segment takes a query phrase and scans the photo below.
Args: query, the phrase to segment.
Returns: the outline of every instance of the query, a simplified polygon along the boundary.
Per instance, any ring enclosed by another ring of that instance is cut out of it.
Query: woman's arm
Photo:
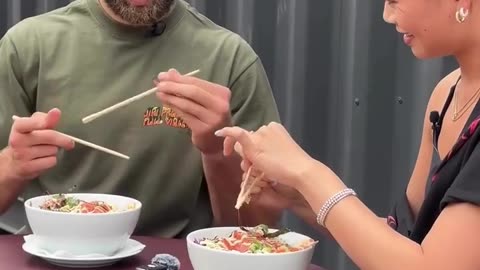
[[[299,204],[295,204],[289,207],[289,210],[296,216],[301,219],[313,228],[314,228],[319,232],[325,236],[331,239],[333,239],[333,237],[329,231],[324,227],[318,225],[317,220],[317,215],[308,203],[306,200],[305,203]],[[387,224],[387,219],[383,217],[379,217],[380,222]]]
[[[326,227],[342,248],[361,269],[368,270],[406,270],[422,270],[426,269],[445,270],[455,269],[468,270],[480,269],[480,235],[477,230],[480,226],[480,207],[465,203],[448,206],[442,213],[425,239],[420,245],[399,234],[380,219],[356,197],[347,197],[332,208],[326,219]],[[318,163],[298,180],[300,190],[317,214],[327,199],[336,192],[346,187],[338,178],[332,178],[333,173],[326,174],[326,167],[322,164]]]

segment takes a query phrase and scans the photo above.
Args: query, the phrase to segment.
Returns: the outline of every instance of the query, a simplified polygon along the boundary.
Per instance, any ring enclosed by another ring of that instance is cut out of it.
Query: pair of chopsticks
[[[237,201],[235,207],[236,209],[240,209],[243,205],[245,203],[249,204],[251,193],[257,182],[263,178],[264,177],[264,173],[262,173],[254,178],[250,178],[250,175],[252,170],[252,166],[251,165],[247,171],[245,178],[244,183],[241,188],[240,192],[237,198]],[[249,181],[251,181],[250,185]]]
[[[142,98],[152,94],[156,92],[157,88],[155,87],[153,88],[126,100],[116,104],[101,111],[93,114],[82,119],[82,123],[87,123],[92,121],[102,116],[120,108]],[[123,154],[115,151],[95,144],[72,136],[56,131],[60,134],[78,143],[92,148],[115,156],[129,160],[129,156]],[[184,75],[185,76],[190,76],[194,75],[201,70],[196,70]],[[12,116],[14,121],[20,118],[17,116]]]
[[[118,109],[144,97],[145,97],[154,93],[158,90],[155,86],[154,88],[151,89],[118,103],[111,106],[98,112],[85,117],[82,120],[83,123],[88,123],[100,117]],[[201,71],[197,69],[197,70],[191,72],[184,75],[185,76],[191,76],[196,74]]]

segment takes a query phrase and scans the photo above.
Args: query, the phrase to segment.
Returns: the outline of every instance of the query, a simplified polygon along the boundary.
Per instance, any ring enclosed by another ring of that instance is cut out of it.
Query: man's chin
[[[119,18],[125,23],[136,26],[140,26],[151,25],[163,19],[169,15],[175,5],[176,0],[102,0],[106,4],[111,12]]]

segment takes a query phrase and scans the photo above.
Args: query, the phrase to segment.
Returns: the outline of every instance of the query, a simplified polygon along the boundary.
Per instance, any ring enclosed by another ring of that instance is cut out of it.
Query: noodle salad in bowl
[[[76,255],[81,255],[93,253],[97,253],[110,256],[123,247],[135,229],[139,218],[142,206],[141,202],[135,199],[123,196],[108,194],[84,193],[71,193],[40,196],[29,199],[24,204],[28,222],[34,237],[37,247],[52,252],[61,250]]]
[[[290,232],[287,230],[278,230],[274,232],[269,232],[268,226],[260,225],[254,228],[249,229],[242,227],[234,231],[227,237],[216,237],[208,239],[208,238],[195,241],[201,245],[209,248],[226,251],[231,251],[243,253],[261,253],[265,254],[272,253],[280,253],[300,251],[311,247],[317,243],[314,240],[309,238],[294,245],[291,245],[278,236]]]
[[[317,241],[307,236],[284,229],[278,230],[269,228],[263,224],[252,228],[238,227],[216,227],[198,230],[191,233],[187,236],[187,248],[190,259],[195,270],[240,270],[251,269],[274,270],[305,270],[309,268],[310,264]]]
[[[104,201],[86,201],[79,199],[74,196],[70,196],[63,194],[56,194],[46,199],[44,203],[40,205],[40,209],[68,213],[81,213],[86,214],[93,213],[110,213],[119,211],[117,207]],[[135,203],[129,204],[125,210],[130,210],[135,208]]]

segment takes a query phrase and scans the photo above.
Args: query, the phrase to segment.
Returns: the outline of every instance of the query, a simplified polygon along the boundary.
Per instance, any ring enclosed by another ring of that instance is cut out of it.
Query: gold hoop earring
[[[456,13],[456,19],[458,23],[463,23],[466,19],[469,13],[467,9],[466,11],[463,7],[459,9]]]

